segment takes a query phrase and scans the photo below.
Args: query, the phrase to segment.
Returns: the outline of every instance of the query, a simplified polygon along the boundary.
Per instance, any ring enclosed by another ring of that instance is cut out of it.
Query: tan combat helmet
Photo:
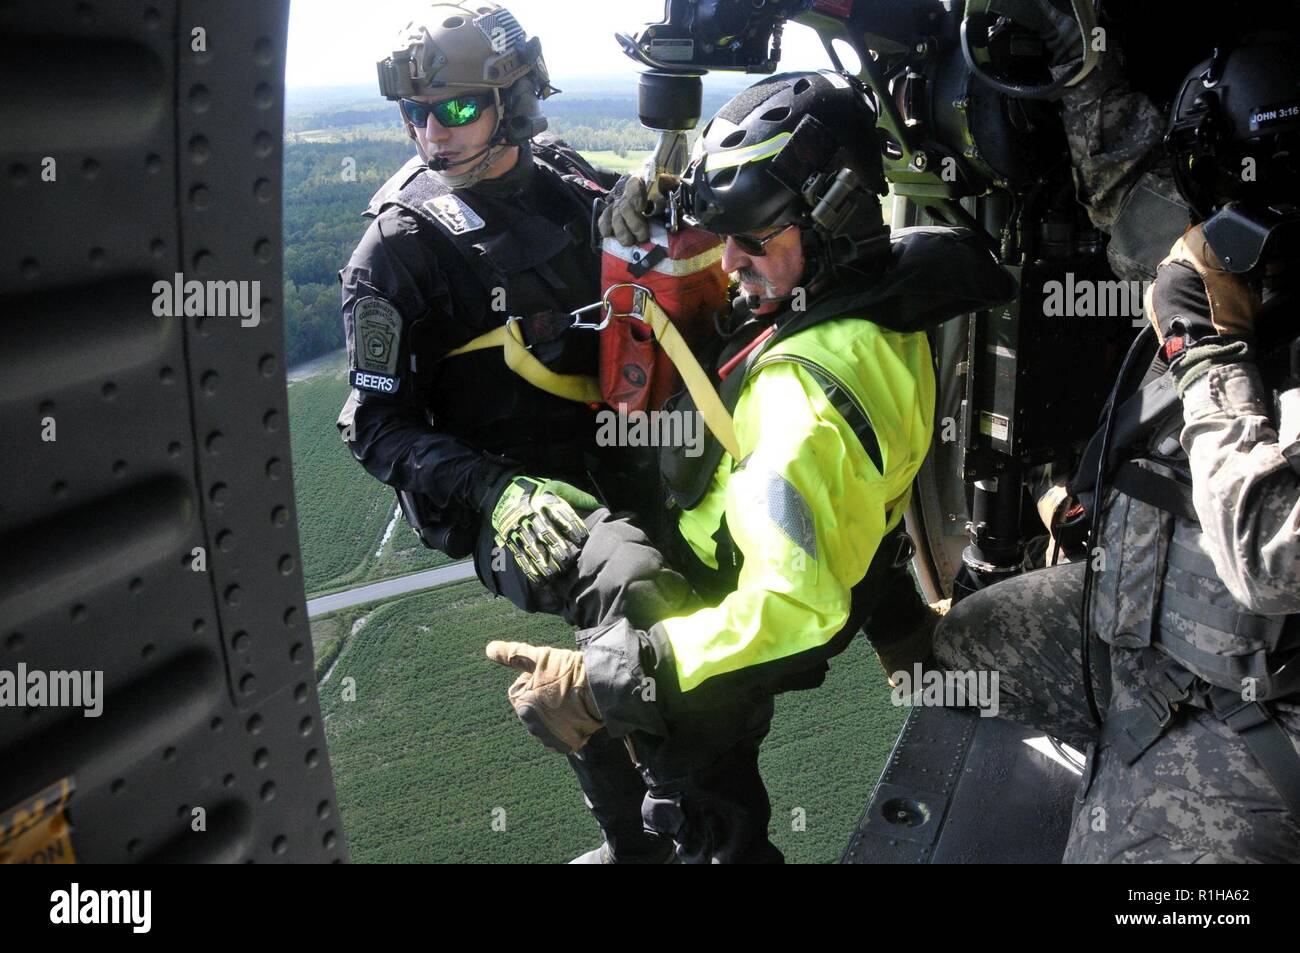
[[[529,39],[511,12],[492,2],[432,3],[400,31],[394,53],[378,64],[380,92],[389,99],[434,93],[444,87],[509,89],[520,78],[533,74],[539,99],[552,93],[539,39]]]
[[[559,91],[551,86],[539,38],[529,38],[510,11],[490,1],[469,2],[428,4],[400,31],[392,54],[377,63],[380,93],[393,102],[408,97],[446,93],[454,96],[458,90],[490,90],[494,97],[499,122],[490,142],[492,148],[474,168],[453,174],[445,171],[443,176],[452,187],[473,184],[505,148],[524,143],[547,129],[547,121],[540,111],[540,101]]]

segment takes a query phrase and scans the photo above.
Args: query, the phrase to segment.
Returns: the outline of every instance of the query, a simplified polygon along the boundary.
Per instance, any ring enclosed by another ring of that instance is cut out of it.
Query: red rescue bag
[[[600,333],[600,387],[603,398],[611,407],[641,411],[657,409],[683,385],[680,376],[644,321],[634,315],[640,311],[638,296],[648,292],[664,310],[689,346],[698,353],[712,331],[715,314],[725,308],[728,279],[720,266],[724,243],[717,235],[697,228],[687,228],[670,235],[661,224],[652,223],[649,242],[627,248],[613,238],[606,238],[602,247],[602,286],[608,306],[608,322]]]

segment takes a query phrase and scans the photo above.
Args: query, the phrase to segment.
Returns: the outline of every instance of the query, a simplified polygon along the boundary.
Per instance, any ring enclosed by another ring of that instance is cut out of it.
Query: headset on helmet
[[[858,82],[842,74],[825,71],[779,74],[755,84],[729,101],[701,132],[682,184],[681,197],[686,221],[719,234],[754,233],[780,225],[797,224],[803,228],[805,252],[813,269],[859,261],[888,246],[888,229],[882,221],[879,198],[887,189],[875,129],[875,113]]]
[[[1216,50],[1213,56],[1193,69],[1183,84],[1173,106],[1166,143],[1173,159],[1174,174],[1181,193],[1202,220],[1231,201],[1271,204],[1300,199],[1300,72],[1300,48],[1290,36],[1273,33],[1256,35],[1228,50]]]
[[[1254,34],[1229,48],[1216,50],[1213,56],[1190,71],[1174,102],[1165,142],[1171,156],[1176,184],[1198,220],[1203,221],[1206,239],[1228,271],[1248,275],[1275,259],[1300,259],[1300,48],[1292,35],[1268,32]]]
[[[559,91],[552,86],[538,37],[529,38],[509,10],[492,2],[432,3],[400,31],[394,52],[377,64],[380,93],[391,101],[419,95],[453,94],[459,89],[490,89],[494,97],[498,121],[485,156],[470,172],[453,177],[464,181],[485,170],[504,148],[525,143],[547,129],[547,119],[541,114],[540,101]]]

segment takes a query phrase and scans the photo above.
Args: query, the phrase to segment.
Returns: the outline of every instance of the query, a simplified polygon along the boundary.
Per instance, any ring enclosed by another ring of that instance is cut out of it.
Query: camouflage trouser
[[[1102,743],[1089,714],[1082,684],[1079,619],[1084,564],[1076,563],[1025,574],[966,598],[947,615],[936,634],[935,654],[941,665],[954,670],[998,670],[1000,714],[1089,752],[1064,860],[1070,863],[1129,863],[1300,862],[1300,827],[1243,741],[1212,714],[1185,704],[1167,732],[1132,765],[1126,765],[1109,744]],[[1109,649],[1095,642],[1093,678],[1097,700],[1108,719],[1138,707],[1147,686],[1143,671],[1160,660],[1156,650]],[[1273,711],[1300,752],[1300,707],[1276,702]]]

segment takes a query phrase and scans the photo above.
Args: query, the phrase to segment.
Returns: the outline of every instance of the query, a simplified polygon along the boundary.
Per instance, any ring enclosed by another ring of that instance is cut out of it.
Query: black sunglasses
[[[760,238],[742,234],[732,234],[725,237],[731,239],[748,257],[766,257],[766,246],[772,241],[791,227],[793,223],[778,227],[765,237]]]
[[[475,94],[456,97],[429,104],[407,99],[400,100],[400,105],[404,115],[416,127],[425,127],[431,113],[439,124],[447,128],[455,128],[467,125],[477,120],[491,101],[491,97],[485,94]]]

